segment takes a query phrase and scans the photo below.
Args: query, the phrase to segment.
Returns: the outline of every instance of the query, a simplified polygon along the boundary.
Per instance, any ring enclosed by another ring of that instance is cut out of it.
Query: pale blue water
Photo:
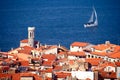
[[[119,27],[120,21],[120,1],[118,0],[91,0],[1,0],[0,5],[0,47],[2,51],[7,51],[11,49],[11,47],[15,48],[20,46],[19,45],[20,40],[28,38],[27,37],[27,27],[30,26],[34,26],[36,27],[35,34],[35,39],[40,41],[43,44],[60,44],[68,48],[69,48],[70,44],[75,41],[80,41],[87,42],[95,44],[99,44],[103,43],[107,40],[108,40],[112,43],[116,44],[120,44],[120,25]],[[99,26],[96,28],[85,28],[84,29],[83,24],[87,22],[91,14],[93,4],[96,9],[98,16]]]

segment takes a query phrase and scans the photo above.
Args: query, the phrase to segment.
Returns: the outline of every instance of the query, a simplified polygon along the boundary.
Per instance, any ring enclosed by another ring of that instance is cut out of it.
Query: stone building
[[[35,36],[34,31],[35,31],[35,27],[28,27],[28,39],[21,40],[20,43],[20,47],[26,46],[35,47],[39,47],[39,42],[34,40]]]

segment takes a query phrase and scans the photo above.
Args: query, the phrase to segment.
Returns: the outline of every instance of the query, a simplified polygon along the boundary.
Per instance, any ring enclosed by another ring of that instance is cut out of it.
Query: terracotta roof
[[[22,46],[20,50],[18,50],[18,53],[23,53],[30,54],[31,50],[35,49],[34,48],[29,46],[23,46],[23,48]]]
[[[84,62],[87,62],[94,66],[98,66],[98,64],[101,63],[99,62],[103,60],[99,58],[89,58],[84,60],[86,61]]]
[[[27,61],[20,61],[22,66],[29,66],[29,62]]]
[[[24,39],[24,40],[19,41],[22,43],[28,43],[28,39]]]
[[[54,67],[55,68],[53,69],[57,71],[62,70],[62,66],[58,66],[58,65]]]
[[[120,46],[117,45],[113,47],[114,51],[115,52],[116,52],[120,51]]]
[[[43,54],[42,57],[44,59],[49,59],[47,60],[52,61],[56,59],[56,55],[54,54]]]
[[[86,56],[85,53],[86,52],[71,52],[67,55],[79,56]]]
[[[120,58],[120,52],[115,52],[117,53],[111,53],[113,54],[109,55],[109,57],[114,58]]]
[[[4,74],[0,73],[0,78],[6,77],[7,78],[11,78],[11,74]]]
[[[88,43],[84,42],[73,42],[71,45],[71,46],[75,46],[84,47],[88,45]]]
[[[91,52],[91,54],[93,54],[101,56],[106,56],[110,53],[102,52]]]
[[[66,78],[67,76],[71,76],[71,73],[65,72],[57,72],[54,74],[58,77],[56,78]]]
[[[104,68],[108,66],[116,67],[114,66],[116,66],[114,62],[109,62],[105,61],[104,63],[100,64],[100,67]]]
[[[69,64],[72,65],[75,63],[75,60],[69,60]]]
[[[52,66],[53,62],[54,61],[43,61],[42,66]]]
[[[115,62],[116,66],[119,66],[120,68],[120,62]]]
[[[22,53],[17,53],[19,54],[15,54],[19,60],[28,60],[28,57],[31,57],[31,55]]]
[[[46,77],[45,80],[54,80],[52,78]]]
[[[92,47],[95,48],[97,50],[102,50],[100,51],[105,50],[109,48],[114,46],[114,44],[108,44],[110,45],[104,44],[100,44]]]

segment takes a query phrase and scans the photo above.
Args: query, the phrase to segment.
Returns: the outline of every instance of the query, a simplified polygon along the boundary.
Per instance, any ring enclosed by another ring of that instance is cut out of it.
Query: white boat
[[[97,15],[95,8],[93,6],[93,10],[90,18],[88,22],[84,24],[84,27],[93,27],[98,26],[98,22]]]

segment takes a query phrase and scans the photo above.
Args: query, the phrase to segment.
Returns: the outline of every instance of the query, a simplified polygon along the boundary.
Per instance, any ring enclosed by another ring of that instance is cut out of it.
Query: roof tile
[[[84,42],[73,42],[71,45],[71,46],[75,46],[84,47],[88,45],[88,43]]]

